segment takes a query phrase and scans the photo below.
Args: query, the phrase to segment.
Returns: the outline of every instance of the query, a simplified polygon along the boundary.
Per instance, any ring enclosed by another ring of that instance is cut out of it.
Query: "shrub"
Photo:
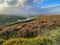
[[[2,44],[5,40],[1,38],[0,39],[0,45],[2,45]]]
[[[12,38],[16,38],[17,36],[17,31],[7,31],[3,33],[0,35],[1,38],[8,40],[6,39]]]
[[[20,38],[10,39],[4,43],[2,44],[5,45],[53,45],[53,41],[49,38],[45,37],[47,36],[41,37],[42,36],[39,37],[27,39],[25,38]]]

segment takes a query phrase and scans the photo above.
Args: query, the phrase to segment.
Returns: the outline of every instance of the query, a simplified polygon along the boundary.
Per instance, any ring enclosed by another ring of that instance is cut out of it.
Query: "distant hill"
[[[22,16],[18,16],[8,15],[4,15],[0,14],[0,27],[10,24],[14,23],[21,20],[26,19],[26,17]]]

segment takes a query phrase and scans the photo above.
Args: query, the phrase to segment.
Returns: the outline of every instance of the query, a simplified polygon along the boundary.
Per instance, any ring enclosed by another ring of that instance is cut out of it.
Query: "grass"
[[[16,34],[15,33],[11,33],[11,36],[7,36],[9,37],[8,40],[7,40],[2,44],[5,45],[59,45],[60,43],[59,44],[60,34],[60,27],[56,27],[56,28],[52,30],[48,30],[42,31],[42,35],[40,35],[34,38],[22,38],[16,37]]]
[[[42,31],[43,35],[42,33],[43,37],[45,34],[46,36],[51,38],[51,41],[53,38],[54,42],[54,45],[59,45],[60,43],[60,27],[56,27],[56,28],[52,30],[48,30]]]
[[[40,35],[39,37],[27,39],[23,38],[20,38],[10,39],[4,43],[2,44],[5,45],[53,45],[53,41],[49,38],[48,38],[45,36],[41,37]]]

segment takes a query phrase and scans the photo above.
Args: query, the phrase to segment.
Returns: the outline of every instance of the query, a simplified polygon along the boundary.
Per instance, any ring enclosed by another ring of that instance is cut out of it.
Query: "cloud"
[[[58,4],[46,6],[43,6],[37,7],[37,4],[40,4],[44,2],[45,1],[49,1],[47,0],[0,0],[1,2],[0,1],[0,6],[1,10],[0,8],[0,13],[7,14],[11,14],[15,15],[16,13],[16,15],[25,14],[60,14],[60,6]],[[36,5],[36,6],[35,7],[35,5]]]
[[[31,14],[39,14],[39,11],[37,10],[40,10],[35,8],[35,7],[28,9],[26,7],[22,7],[18,8],[14,7],[16,8],[8,8],[4,10],[3,9],[0,13],[10,15],[20,15]]]
[[[60,14],[60,5],[51,5],[53,6],[49,6],[41,7],[41,10],[43,10],[39,13],[44,14]]]
[[[57,6],[51,10],[49,11],[53,14],[60,14],[60,6]]]
[[[18,6],[22,6],[22,5],[26,6],[27,5],[31,5],[39,3],[45,1],[43,0],[0,0],[0,4],[2,5],[6,4],[4,5],[10,6],[14,6],[12,5]]]
[[[56,5],[51,5],[45,6],[41,6],[41,8],[53,8],[59,6],[60,4],[54,4]]]
[[[0,0],[0,9],[3,9],[13,7],[26,7],[26,9],[29,5],[29,7],[32,6],[36,5],[37,7],[38,2],[40,5],[40,3],[44,1],[45,0]]]
[[[23,14],[21,13],[27,13],[28,11],[29,15],[31,12],[31,14],[35,12],[37,13],[35,14],[39,13],[35,10],[39,10],[35,7],[37,7],[37,4],[39,4],[43,2],[44,1],[46,0],[0,0],[0,13],[9,14],[7,13],[12,14],[16,14],[14,13],[18,14],[16,13],[21,14],[19,13]]]

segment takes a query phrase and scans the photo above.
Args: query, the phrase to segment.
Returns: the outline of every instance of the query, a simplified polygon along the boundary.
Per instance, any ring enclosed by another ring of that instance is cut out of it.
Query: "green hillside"
[[[7,25],[9,25],[20,21],[24,19],[26,19],[26,17],[22,16],[16,16],[4,15],[0,15],[0,27]]]

